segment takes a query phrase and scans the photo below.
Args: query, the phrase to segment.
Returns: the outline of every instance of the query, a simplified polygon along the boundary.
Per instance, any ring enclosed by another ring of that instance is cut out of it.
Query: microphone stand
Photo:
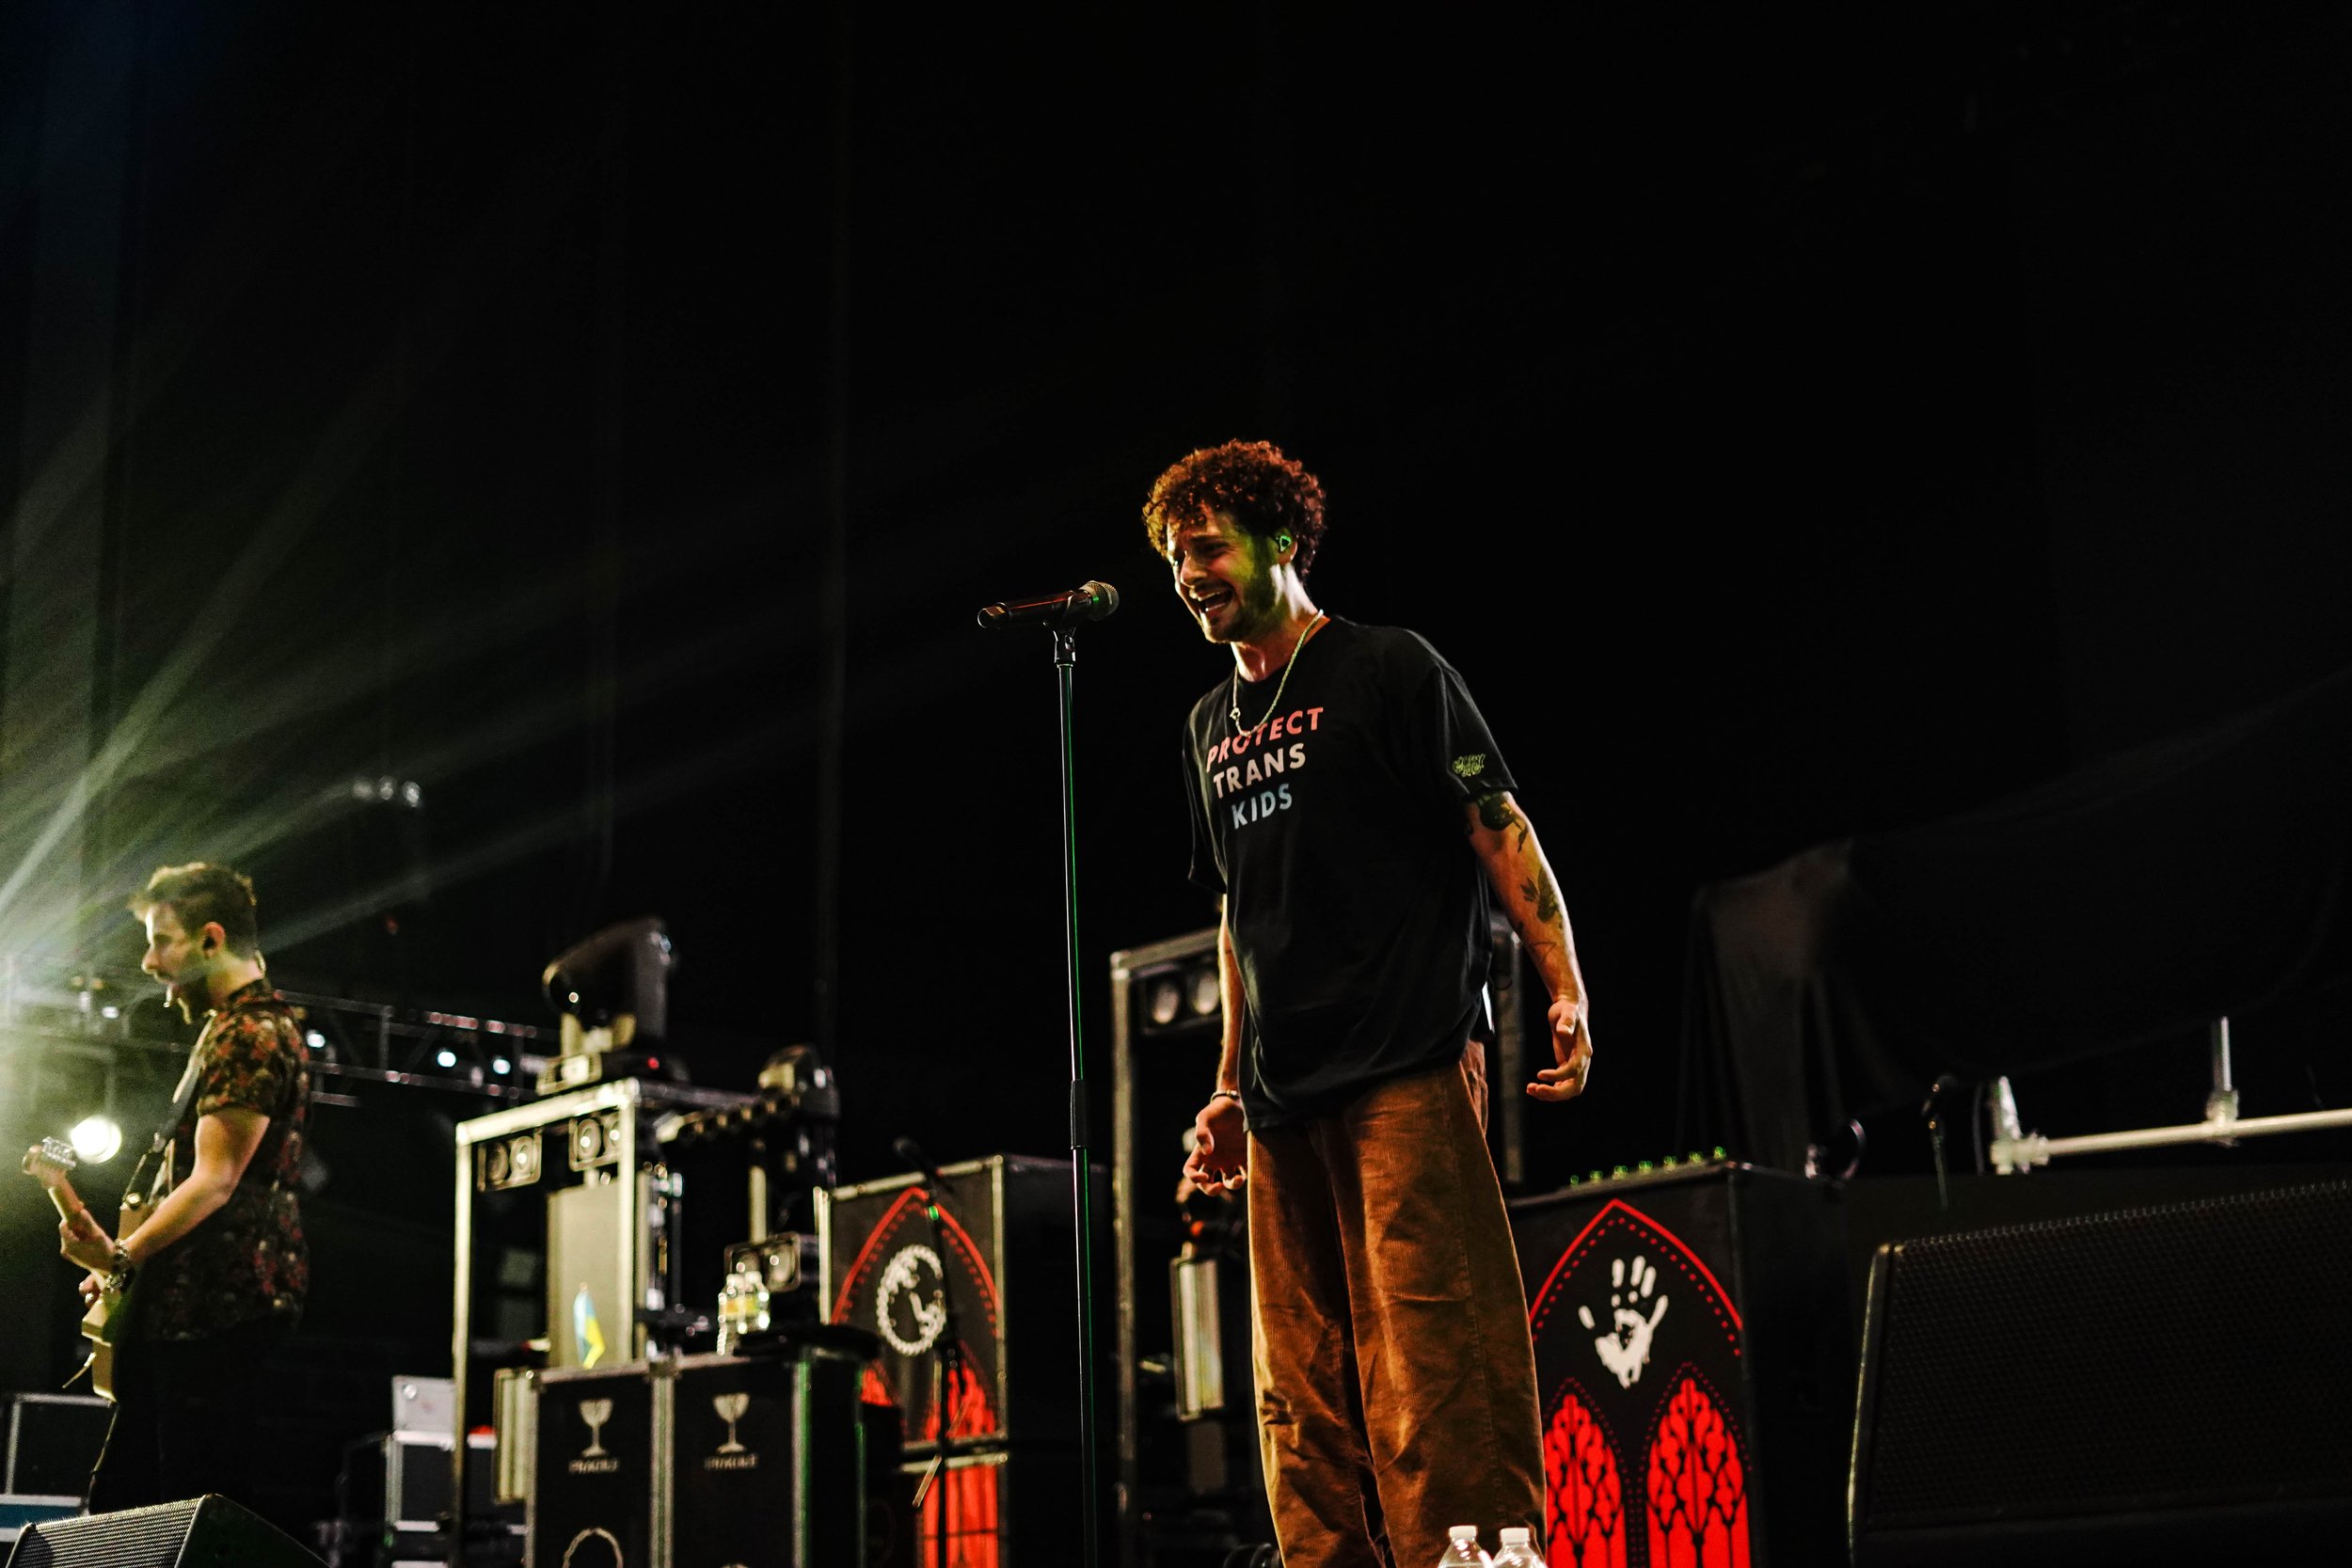
[[[1094,1568],[1099,1561],[1098,1470],[1095,1369],[1094,1277],[1089,1117],[1082,1024],[1076,863],[1074,713],[1075,626],[1052,627],[1059,696],[1068,1019],[1072,1077],[1070,1107],[1077,1282],[1078,1397],[1083,1564]]]
[[[1073,594],[984,607],[977,617],[983,626],[999,627],[1042,621],[1051,632],[1059,693],[1067,1004],[1072,1079],[1069,1103],[1077,1281],[1078,1403],[1081,1488],[1080,1510],[1084,1568],[1096,1568],[1100,1559],[1098,1422],[1096,1410],[1095,1313],[1089,1117],[1085,1075],[1077,909],[1074,719],[1075,626],[1115,611],[1119,594],[1109,584],[1090,581]]]
[[[922,1162],[928,1199],[926,1210],[934,1250],[941,1262],[940,1298],[943,1314],[942,1329],[935,1342],[932,1370],[933,1405],[940,1424],[936,1450],[916,1489],[914,1501],[919,1522],[926,1496],[936,1481],[940,1488],[940,1525],[934,1536],[934,1568],[948,1568],[947,1541],[950,1523],[947,1503],[948,1463],[953,1452],[952,1401],[961,1369],[961,1336],[954,1305],[948,1249],[942,1211],[942,1181],[937,1169]]]

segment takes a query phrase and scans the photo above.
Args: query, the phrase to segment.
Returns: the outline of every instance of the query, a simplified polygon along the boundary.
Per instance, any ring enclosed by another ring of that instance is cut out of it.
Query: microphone
[[[923,1175],[928,1187],[936,1196],[941,1185],[941,1180],[937,1167],[931,1164],[919,1145],[911,1136],[899,1136],[894,1140],[893,1148],[899,1159]]]
[[[1060,628],[1104,619],[1119,609],[1119,593],[1112,585],[1092,579],[1074,590],[1033,598],[1005,601],[983,607],[977,613],[977,624],[986,629],[1025,625]]]

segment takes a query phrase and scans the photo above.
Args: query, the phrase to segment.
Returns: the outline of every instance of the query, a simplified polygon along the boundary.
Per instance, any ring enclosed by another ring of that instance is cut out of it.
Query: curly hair
[[[258,945],[257,903],[251,879],[224,865],[199,862],[157,867],[143,890],[129,901],[130,913],[143,921],[158,906],[170,909],[183,931],[193,933],[216,921],[222,927],[226,948],[234,955],[250,956]]]
[[[1287,532],[1296,546],[1294,562],[1303,577],[1311,565],[1326,530],[1324,489],[1314,476],[1270,443],[1233,440],[1195,451],[1166,470],[1154,483],[1142,514],[1154,552],[1166,556],[1169,536],[1176,526],[1216,511],[1229,512],[1243,531],[1262,539]]]

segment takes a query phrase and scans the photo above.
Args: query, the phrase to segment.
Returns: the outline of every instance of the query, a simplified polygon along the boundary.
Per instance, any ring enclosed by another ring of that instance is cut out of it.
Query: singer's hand
[[[1587,1086],[1594,1050],[1591,1037],[1589,1006],[1580,995],[1553,1001],[1548,1013],[1556,1065],[1538,1069],[1535,1082],[1526,1086],[1527,1095],[1544,1101],[1562,1101],[1580,1096]]]
[[[1191,1148],[1183,1174],[1203,1193],[1213,1195],[1238,1190],[1248,1180],[1248,1153],[1246,1121],[1240,1101],[1223,1095],[1212,1099],[1195,1118]]]

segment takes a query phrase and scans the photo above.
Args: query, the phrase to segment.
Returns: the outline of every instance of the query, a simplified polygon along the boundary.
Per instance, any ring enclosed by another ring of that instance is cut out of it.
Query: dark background
[[[1330,611],[1424,632],[1477,692],[1563,879],[1596,1005],[1596,1090],[1531,1120],[1533,1185],[1671,1148],[1686,914],[1693,889],[1836,836],[1931,819],[2289,691],[2352,661],[2347,236],[2352,22],[2318,8],[2144,4],[1583,8],[1541,21],[1458,11],[1381,23],[1294,6],[863,14],[787,8],[54,1],[0,17],[0,438],[15,553],[73,412],[40,405],[43,312],[103,286],[106,397],[77,473],[96,519],[94,733],[136,738],[85,825],[86,911],[104,962],[135,964],[134,928],[107,914],[158,860],[222,856],[252,868],[280,983],[549,1022],[535,976],[560,947],[615,919],[660,912],[675,939],[675,1041],[699,1082],[742,1087],[774,1046],[824,1035],[823,944],[837,936],[843,1179],[887,1174],[901,1132],[942,1159],[1067,1148],[1054,682],[1045,637],[978,632],[976,605],[1104,577],[1127,596],[1078,665],[1083,930],[1095,1069],[1104,1068],[1106,956],[1212,920],[1186,881],[1175,742],[1185,704],[1231,668],[1170,604],[1137,515],[1153,475],[1196,445],[1269,437],[1322,476],[1333,529],[1310,585]],[[2154,1073],[2120,1062],[2052,1085],[2038,1105],[2138,1111],[2114,1085],[2148,1082],[2161,1120],[2194,1119],[2203,1073],[2189,1039]],[[837,506],[848,530],[838,823],[824,803],[827,538]],[[2253,1115],[2311,1105],[2255,1093],[2262,1060],[2303,1062],[2312,1042],[2247,1020],[2237,1041]],[[421,812],[353,801],[350,781],[416,780]],[[1925,1143],[1906,1121],[1873,1158],[1916,1170]]]

